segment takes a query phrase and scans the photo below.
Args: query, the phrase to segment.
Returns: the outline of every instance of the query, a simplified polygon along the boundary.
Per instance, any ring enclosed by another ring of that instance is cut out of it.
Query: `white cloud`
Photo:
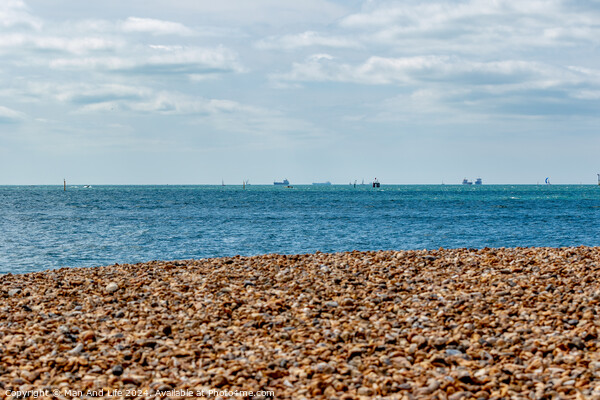
[[[290,72],[271,76],[274,80],[295,81],[331,81],[378,85],[386,85],[393,84],[402,85],[428,83],[442,84],[506,86],[536,83],[537,87],[548,87],[553,85],[581,83],[599,84],[599,74],[591,70],[557,67],[539,62],[519,60],[510,60],[483,62],[448,56],[381,57],[372,56],[362,63],[354,65],[335,61],[331,55],[318,54],[308,57],[303,63],[294,63]]]
[[[58,101],[72,103],[76,105],[83,105],[105,103],[119,101],[137,101],[151,95],[152,90],[145,87],[139,87],[120,84],[103,84],[99,85],[87,84],[77,84],[73,85],[46,86],[39,92],[45,92],[46,95],[54,96]]]
[[[531,50],[541,51],[545,49],[596,46],[600,35],[600,27],[596,22],[600,17],[600,9],[592,7],[583,11],[564,0],[515,2],[507,0],[471,0],[452,2],[438,0],[426,2],[371,1],[366,3],[362,11],[343,17],[335,25],[325,27],[322,32],[314,30],[266,37],[256,43],[257,48],[264,50],[280,49],[291,50],[309,47],[316,48],[354,49],[384,55],[407,55],[458,54],[479,59],[483,57],[496,57],[501,52],[510,58],[526,55],[531,56]]]
[[[562,67],[536,61],[508,60],[485,62],[450,56],[370,57],[362,63],[351,64],[327,55],[314,55],[299,63],[294,63],[289,73],[272,75],[273,82],[334,82],[376,86],[397,86],[403,93],[393,103],[404,103],[401,110],[416,110],[408,113],[395,113],[375,112],[378,121],[400,119],[410,121],[409,117],[424,113],[430,115],[443,114],[450,119],[456,119],[455,114],[473,121],[473,115],[547,115],[552,114],[593,115],[600,91],[600,73],[594,69],[575,67]],[[392,108],[382,104],[382,110]]]
[[[219,20],[221,23],[248,26],[255,25],[277,27],[303,23],[328,23],[347,14],[347,8],[332,1],[320,0],[287,1],[275,0],[256,0],[252,1],[240,0],[199,1],[195,0],[178,1],[179,10],[183,10],[194,16],[195,20],[202,19],[209,21]],[[172,2],[165,2],[168,8],[172,8]]]
[[[4,32],[0,32],[0,48],[5,64],[12,64],[18,67],[49,67],[56,70],[105,72],[122,72],[131,75],[143,76],[148,74],[170,76],[176,73],[193,77],[197,80],[201,76],[213,76],[217,74],[243,72],[242,67],[235,52],[221,45],[201,46],[184,43],[194,39],[195,32],[181,23],[156,19],[131,17],[123,21],[87,20],[40,24],[38,30],[24,30],[12,23]],[[28,10],[22,1],[10,0],[7,5],[0,6],[0,17],[4,17],[5,25],[18,19],[12,15],[17,12],[24,13]],[[140,33],[144,35],[138,36],[129,33]]]
[[[223,47],[207,48],[176,46],[151,45],[146,47],[138,47],[131,49],[130,54],[126,55],[107,54],[90,57],[64,58],[55,58],[49,62],[49,66],[55,69],[78,70],[91,70],[130,73],[141,75],[151,74],[167,76],[173,74],[193,75],[206,74],[214,74],[240,72],[244,70],[240,64],[235,53]]]
[[[447,51],[459,51],[473,54],[477,52],[497,52],[499,48],[518,50],[531,46],[581,45],[582,41],[595,42],[600,32],[597,21],[600,14],[597,10],[591,9],[584,12],[568,6],[567,2],[557,0],[516,2],[508,0],[469,0],[456,3],[450,3],[445,1],[400,3],[396,2],[373,2],[367,10],[347,16],[340,21],[340,26],[355,34],[362,42],[385,44],[396,47],[426,50],[443,50],[445,43]]]
[[[0,106],[0,123],[11,123],[18,122],[25,119],[26,115],[23,113],[4,106]]]
[[[181,35],[186,36],[195,34],[193,30],[180,23],[146,18],[129,17],[128,19],[123,22],[121,27],[124,32],[150,33],[156,35]]]
[[[261,40],[256,43],[256,47],[263,50],[276,49],[294,50],[295,49],[305,47],[320,47],[343,48],[356,48],[361,47],[361,44],[356,41],[346,37],[338,36],[331,36],[325,35],[312,31],[309,31],[298,34],[279,36],[274,36]]]
[[[44,101],[51,99],[75,108],[77,113],[86,113],[102,111],[113,111],[178,115],[193,114],[205,114],[223,111],[231,111],[242,108],[238,103],[221,100],[208,100],[198,96],[191,96],[176,91],[158,90],[148,86],[119,84],[70,83],[72,84],[30,84],[28,90],[36,95]]]
[[[585,100],[600,100],[600,90],[579,90],[581,91],[576,91],[571,95],[575,98]]]
[[[0,3],[0,27],[8,28],[13,27],[24,27],[36,29],[41,29],[42,25],[41,20],[31,15],[27,6],[22,0],[3,0]]]
[[[101,37],[65,37],[37,34],[10,33],[8,34],[0,35],[0,49],[18,51],[29,50],[56,51],[70,53],[78,55],[90,52],[113,50],[124,44],[120,41]]]

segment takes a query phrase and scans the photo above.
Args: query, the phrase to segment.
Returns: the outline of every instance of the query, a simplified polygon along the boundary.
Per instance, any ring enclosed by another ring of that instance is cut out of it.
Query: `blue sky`
[[[44,0],[4,0],[0,5],[0,184],[61,184],[63,177],[75,184],[158,184],[241,183],[245,178],[256,184],[287,178],[293,183],[368,181],[376,177],[384,183],[459,183],[464,178],[482,177],[485,183],[535,183],[549,176],[554,183],[595,183],[600,169],[600,1],[341,1],[221,0],[217,2],[145,0],[116,1]]]

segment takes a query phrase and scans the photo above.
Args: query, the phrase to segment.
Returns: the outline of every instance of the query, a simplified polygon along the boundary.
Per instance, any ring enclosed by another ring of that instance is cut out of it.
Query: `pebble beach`
[[[600,399],[600,248],[579,247],[575,248],[523,248],[327,253],[224,258],[63,269],[0,277],[0,395],[4,398],[169,398],[386,399]]]

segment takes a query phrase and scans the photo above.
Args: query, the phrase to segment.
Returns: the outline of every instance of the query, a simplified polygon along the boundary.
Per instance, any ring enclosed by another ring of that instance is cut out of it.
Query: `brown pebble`
[[[4,296],[0,312],[0,388],[65,387],[92,389],[157,389],[212,388],[227,390],[273,390],[275,398],[446,398],[450,399],[551,398],[579,399],[597,396],[596,384],[600,368],[597,317],[600,300],[600,248],[570,248],[466,249],[269,255],[169,262],[155,261],[134,265],[127,264],[96,268],[71,268],[27,274],[0,276]]]

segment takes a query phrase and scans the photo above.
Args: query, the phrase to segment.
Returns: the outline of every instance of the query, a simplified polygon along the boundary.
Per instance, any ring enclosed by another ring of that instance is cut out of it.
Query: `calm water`
[[[383,186],[379,190],[368,187],[333,186],[327,187],[298,186],[293,189],[270,186],[227,187],[213,186],[95,186],[90,189],[70,187],[63,193],[62,186],[0,187],[0,273],[17,273],[64,267],[109,265],[115,263],[131,263],[159,259],[181,259],[269,253],[331,252],[356,250],[531,246],[600,246],[600,186],[450,186]]]

